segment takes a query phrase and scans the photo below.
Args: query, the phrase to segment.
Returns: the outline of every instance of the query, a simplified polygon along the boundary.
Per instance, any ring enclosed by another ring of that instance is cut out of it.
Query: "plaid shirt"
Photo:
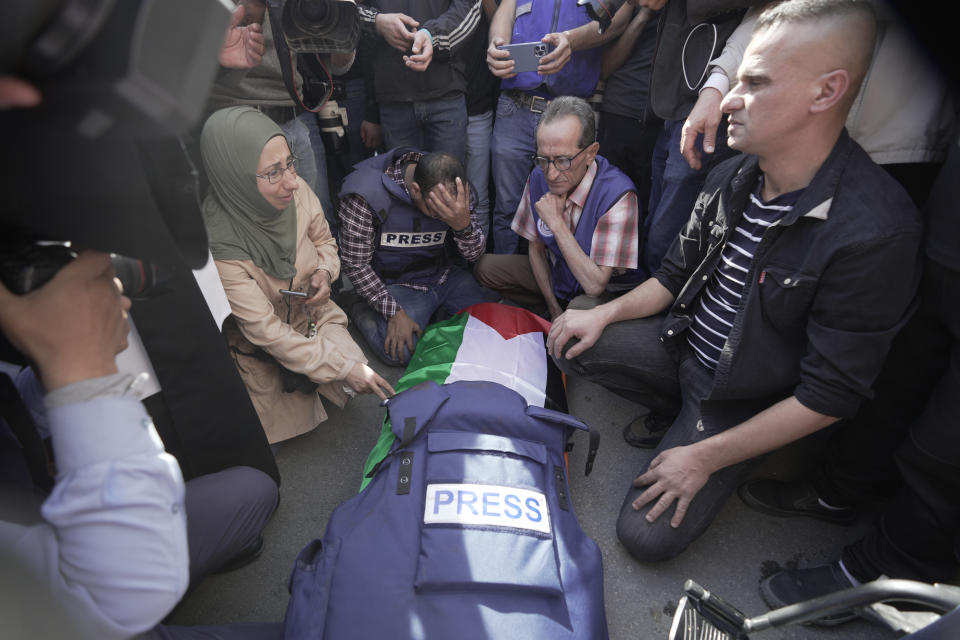
[[[638,207],[635,193],[631,192],[623,195],[598,221],[592,239],[589,257],[596,265],[613,267],[615,275],[627,269],[636,269],[638,262]],[[597,172],[597,166],[594,160],[578,185],[567,198],[563,214],[570,230],[575,233],[582,212]],[[529,241],[539,241],[533,211],[533,205],[530,201],[528,178],[520,203],[511,226],[512,230]],[[556,259],[552,252],[548,252],[552,261]]]
[[[338,212],[341,224],[340,241],[342,270],[350,280],[359,296],[386,319],[392,318],[400,308],[396,300],[388,291],[386,286],[370,264],[375,250],[377,229],[374,222],[376,214],[363,197],[357,194],[350,194],[340,201]],[[470,204],[471,225],[461,233],[454,232],[453,236],[459,251],[468,262],[475,262],[482,254],[485,247],[485,239],[475,215],[476,199],[471,191]],[[400,157],[389,166],[386,172],[394,182],[406,189],[403,173],[403,165],[412,162],[418,162],[423,153],[411,152]],[[395,283],[422,291],[429,290],[425,285],[399,282]],[[444,269],[439,280],[440,285],[445,281],[453,267],[449,266]]]

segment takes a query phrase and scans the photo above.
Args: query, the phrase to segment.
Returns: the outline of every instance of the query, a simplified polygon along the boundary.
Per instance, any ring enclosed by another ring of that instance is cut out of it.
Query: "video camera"
[[[360,25],[355,0],[267,0],[271,13],[271,21],[277,18],[290,50],[299,53],[326,53],[349,52],[355,49],[360,37]]]

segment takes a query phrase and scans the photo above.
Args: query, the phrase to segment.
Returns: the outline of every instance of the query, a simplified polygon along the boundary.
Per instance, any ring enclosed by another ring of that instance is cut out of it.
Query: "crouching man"
[[[789,0],[761,15],[738,72],[737,83],[720,106],[729,116],[729,145],[745,153],[720,165],[709,175],[688,222],[657,272],[630,293],[588,311],[567,311],[553,325],[547,344],[562,369],[596,381],[670,419],[671,424],[650,461],[626,495],[617,526],[620,540],[636,558],[649,562],[676,556],[706,529],[753,459],[853,414],[868,395],[893,338],[908,318],[919,275],[920,221],[908,195],[845,133],[844,121],[870,63],[876,26],[870,2],[855,0]]]
[[[485,237],[475,217],[475,198],[471,198],[463,166],[455,157],[442,153],[426,154],[407,148],[398,148],[359,163],[345,181],[340,194],[341,252],[343,270],[354,286],[361,301],[348,307],[348,312],[370,346],[386,364],[401,366],[409,362],[417,340],[436,311],[450,315],[469,305],[495,300],[495,294],[482,288],[469,272],[453,263],[456,253],[468,262],[475,262],[483,252]]]
[[[635,186],[629,178],[597,153],[595,115],[589,104],[581,98],[565,96],[554,99],[546,108],[537,127],[537,156],[512,224],[512,230],[530,242],[529,256],[488,254],[477,263],[476,276],[481,283],[528,307],[557,317],[572,303],[572,308],[590,308],[601,300],[628,291],[642,280],[638,271],[638,210]]]

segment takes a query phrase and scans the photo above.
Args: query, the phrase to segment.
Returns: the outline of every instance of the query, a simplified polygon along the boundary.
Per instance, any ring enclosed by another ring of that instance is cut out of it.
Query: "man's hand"
[[[432,59],[433,51],[431,36],[425,30],[420,30],[416,32],[411,49],[413,55],[409,56],[402,56],[407,67],[413,70],[423,72],[427,69]]]
[[[407,52],[414,42],[414,32],[419,26],[419,22],[402,13],[378,13],[375,20],[375,31],[384,38],[389,45],[403,53]]]
[[[723,96],[716,88],[708,87],[700,92],[698,99],[683,125],[681,133],[681,153],[692,169],[697,170],[701,169],[701,154],[695,145],[698,134],[703,134],[703,149],[706,154],[714,153],[718,128],[723,115],[720,106]]]
[[[560,71],[569,60],[572,54],[572,49],[566,33],[549,33],[542,38],[541,42],[549,44],[555,47],[551,52],[541,58],[537,68],[537,73],[541,75],[547,75],[554,74]]]
[[[447,224],[455,231],[459,232],[468,228],[471,222],[469,208],[468,189],[457,176],[456,181],[456,195],[451,195],[444,185],[440,184],[435,187],[427,194],[426,201],[428,207],[435,216]]]
[[[132,302],[122,295],[108,255],[100,252],[86,251],[64,267],[45,285],[23,296],[14,295],[0,282],[0,329],[13,345],[31,359],[36,366],[48,392],[72,383],[117,372],[115,355],[127,347],[128,322],[125,318]]]
[[[565,356],[569,360],[579,355],[595,344],[606,325],[599,313],[598,308],[587,310],[568,310],[553,321],[546,344],[549,353],[558,358],[562,357],[564,345],[572,338],[577,338],[580,342],[570,347]]]
[[[632,504],[632,509],[637,510],[656,500],[656,502],[646,515],[646,520],[652,523],[669,508],[673,501],[677,502],[676,510],[670,523],[673,528],[679,527],[684,518],[693,498],[706,483],[713,470],[700,454],[695,444],[665,450],[653,459],[645,473],[637,477],[633,482],[634,488],[650,485]]]
[[[329,302],[331,293],[330,284],[330,273],[322,269],[314,272],[310,281],[310,287],[314,292],[312,296],[304,301],[305,305],[310,308],[319,308],[324,306]]]
[[[487,50],[487,63],[490,70],[493,75],[500,78],[510,78],[516,75],[513,70],[515,64],[513,59],[511,59],[509,51],[499,49],[496,47],[506,44],[504,38],[496,37],[490,43]]]
[[[563,212],[565,207],[566,201],[565,197],[559,196],[547,191],[534,205],[540,219],[547,225],[549,229],[555,233],[559,227],[564,224],[563,217]]]
[[[385,400],[389,397],[395,395],[393,387],[383,378],[367,365],[363,363],[357,363],[346,376],[345,381],[353,390],[359,393],[375,393],[381,400]]]
[[[249,69],[257,66],[261,63],[265,48],[261,25],[256,23],[246,26],[240,26],[245,14],[245,6],[239,5],[233,13],[232,18],[219,53],[219,62],[223,67],[238,69]]]
[[[412,354],[415,347],[415,335],[418,339],[422,333],[422,328],[400,308],[393,317],[388,321],[387,334],[384,345],[384,349],[387,355],[393,359],[399,361],[403,359],[404,347]]]
[[[382,139],[382,132],[379,124],[364,120],[361,122],[360,131],[361,140],[366,148],[371,149],[376,149],[380,147]]]

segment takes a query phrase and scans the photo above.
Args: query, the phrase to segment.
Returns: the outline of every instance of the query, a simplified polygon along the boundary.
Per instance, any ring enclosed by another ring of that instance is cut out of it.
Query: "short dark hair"
[[[761,30],[782,22],[790,23],[805,22],[842,17],[859,12],[876,20],[876,13],[871,0],[788,0],[773,5],[761,12],[755,26],[755,30]]]
[[[573,96],[561,96],[552,100],[544,110],[536,129],[555,120],[568,116],[575,116],[581,124],[581,134],[578,143],[578,148],[584,148],[596,141],[596,116],[590,104],[582,98]]]
[[[453,196],[456,190],[456,179],[460,178],[462,185],[467,186],[466,172],[461,162],[452,155],[440,152],[423,154],[418,162],[414,170],[413,180],[419,187],[425,197],[438,184],[444,184]]]

